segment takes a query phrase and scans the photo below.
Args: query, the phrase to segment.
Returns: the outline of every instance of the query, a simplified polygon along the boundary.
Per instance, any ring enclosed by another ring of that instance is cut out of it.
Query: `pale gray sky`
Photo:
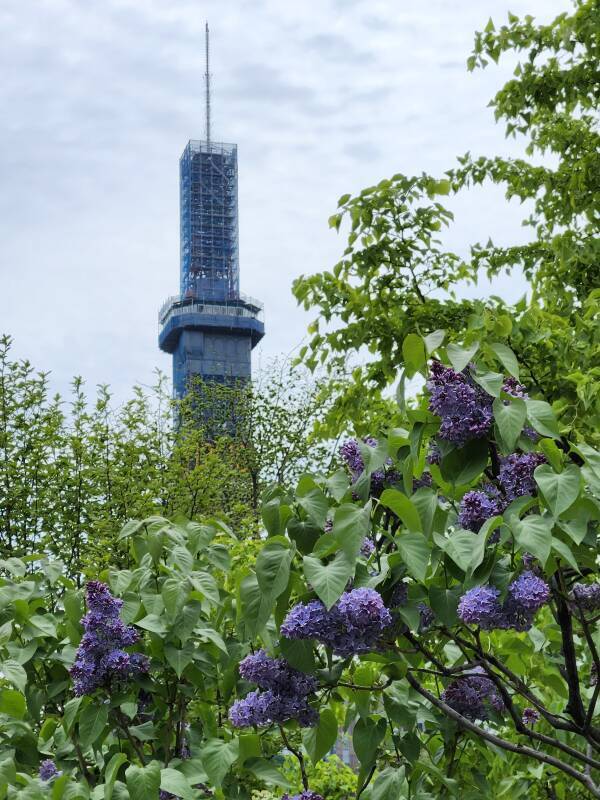
[[[464,66],[476,31],[491,17],[504,23],[508,9],[546,21],[570,7],[567,0],[167,0],[1,0],[0,13],[0,329],[15,336],[15,354],[52,373],[56,389],[65,390],[73,373],[83,375],[91,389],[97,383],[110,383],[121,400],[134,382],[150,383],[156,365],[170,374],[170,357],[157,350],[157,310],[165,297],[177,292],[179,271],[178,160],[188,138],[203,138],[203,26],[207,18],[211,27],[213,90],[213,138],[239,144],[240,254],[242,290],[264,300],[267,333],[254,362],[294,349],[303,339],[308,316],[297,308],[289,287],[297,275],[333,266],[345,242],[326,226],[340,196],[398,172],[440,172],[452,165],[456,154],[507,152],[516,145],[506,142],[486,103],[511,72],[509,64],[469,74]],[[459,250],[490,235],[499,241],[522,237],[519,208],[507,207],[498,191],[478,191],[454,204],[458,220],[447,240]],[[512,299],[523,292],[524,285],[508,280],[494,288]]]

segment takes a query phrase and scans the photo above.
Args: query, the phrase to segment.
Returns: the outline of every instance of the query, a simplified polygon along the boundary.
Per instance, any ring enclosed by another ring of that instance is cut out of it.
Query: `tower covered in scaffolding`
[[[189,140],[180,159],[180,294],[169,298],[159,312],[159,348],[173,355],[173,381],[175,397],[182,398],[196,379],[230,385],[251,378],[251,351],[264,335],[261,303],[241,293],[239,286],[238,186],[237,145],[210,141],[210,81],[208,57],[208,25],[206,31],[206,140]]]

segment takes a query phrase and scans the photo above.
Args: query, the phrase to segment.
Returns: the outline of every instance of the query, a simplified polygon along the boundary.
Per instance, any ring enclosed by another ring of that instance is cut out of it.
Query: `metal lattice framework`
[[[202,300],[234,300],[239,298],[238,207],[237,186],[237,145],[191,140],[186,147],[180,159],[181,262],[181,297]]]

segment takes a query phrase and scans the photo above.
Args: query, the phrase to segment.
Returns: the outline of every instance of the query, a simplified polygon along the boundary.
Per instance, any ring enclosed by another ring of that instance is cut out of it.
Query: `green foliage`
[[[107,564],[128,566],[127,554],[114,535],[128,519],[144,518],[154,514],[200,519],[217,513],[248,531],[249,536],[256,534],[261,491],[268,482],[295,480],[307,468],[329,461],[329,445],[312,442],[311,431],[327,403],[325,387],[284,364],[273,364],[251,385],[232,387],[201,385],[176,407],[169,397],[164,377],[158,374],[156,385],[147,391],[135,386],[131,400],[114,409],[108,387],[100,386],[94,403],[87,400],[81,379],[75,379],[69,411],[61,397],[49,397],[49,375],[35,372],[29,363],[10,360],[10,337],[0,338],[0,555],[26,556],[45,551],[62,560],[69,575],[80,581],[83,574],[94,575]],[[208,430],[207,408],[215,409]],[[178,426],[173,426],[173,412],[177,412]]]
[[[389,639],[375,652],[352,659],[337,657],[324,647],[310,653],[281,637],[275,647],[295,666],[319,675],[323,688],[319,694],[320,725],[299,737],[292,726],[288,732],[294,752],[304,753],[304,771],[330,747],[334,718],[343,719],[342,731],[350,732],[359,767],[358,785],[367,797],[471,798],[526,797],[538,789],[563,798],[576,780],[598,797],[593,766],[590,779],[582,766],[598,727],[585,732],[579,727],[584,717],[594,726],[598,716],[593,674],[598,644],[592,629],[594,618],[575,611],[570,587],[584,575],[597,577],[598,520],[600,516],[600,487],[593,482],[600,455],[586,444],[554,443],[555,417],[546,401],[518,402],[519,420],[508,438],[502,421],[506,406],[494,402],[496,421],[487,440],[460,449],[438,438],[439,419],[427,411],[428,397],[419,395],[400,436],[398,429],[365,454],[365,472],[350,486],[322,475],[304,476],[295,491],[274,489],[264,497],[272,518],[287,519],[286,529],[265,541],[263,553],[284,552],[287,537],[292,556],[282,597],[290,604],[318,597],[330,608],[349,587],[375,587],[389,606],[399,581],[409,589],[407,603],[395,612],[397,623]],[[522,497],[485,523],[478,534],[459,528],[456,509],[466,491],[498,479],[499,451],[509,439],[529,451],[534,445],[520,430],[534,421],[548,433],[534,448],[552,454],[553,462],[536,468],[537,497]],[[552,590],[552,604],[539,612],[530,631],[482,630],[460,623],[457,614],[458,599],[470,588],[490,583],[505,596],[508,585],[523,571],[523,559],[533,557]],[[479,668],[502,688],[505,710],[484,722],[454,715],[442,692],[458,677]],[[334,522],[330,533],[310,539],[296,536],[301,525],[311,525],[312,508],[301,501],[308,485],[318,487],[327,504],[326,517]],[[251,633],[264,648],[274,645],[283,615],[278,600],[261,605],[260,621]],[[443,449],[441,466],[431,465],[432,488],[414,488],[414,464],[422,464],[434,440]],[[498,355],[484,340],[468,355],[473,375],[490,374]],[[384,491],[372,489],[368,504],[361,489],[372,466],[384,463],[391,483]],[[375,554],[365,558],[351,544],[356,524],[361,538],[367,533],[375,542]],[[529,728],[520,720],[524,708],[532,705],[543,713],[541,721]],[[240,594],[243,618],[255,618],[257,599]],[[422,604],[430,605],[435,617],[423,629]],[[512,358],[504,351],[502,359],[518,373]],[[422,420],[427,419],[427,435],[422,435]],[[305,643],[311,652],[316,642]]]
[[[320,365],[351,370],[352,384],[338,387],[337,399],[328,415],[329,430],[336,431],[351,418],[359,435],[381,428],[384,389],[398,378],[401,396],[405,380],[421,370],[425,356],[418,334],[424,335],[428,354],[438,349],[434,334],[442,328],[449,340],[447,355],[459,371],[474,353],[475,339],[486,339],[508,373],[514,374],[514,351],[523,369],[522,377],[557,409],[563,429],[580,432],[597,443],[600,420],[600,288],[600,190],[600,132],[598,128],[598,47],[600,25],[597,0],[575,0],[573,14],[563,13],[548,25],[537,26],[532,18],[509,15],[509,24],[497,28],[492,24],[476,35],[470,70],[515,52],[522,56],[511,79],[500,89],[491,103],[497,120],[505,121],[507,134],[524,141],[524,158],[462,156],[443,182],[426,175],[409,177],[399,174],[366,189],[357,196],[344,195],[330,223],[337,231],[346,223],[349,227],[348,244],[340,261],[329,271],[298,278],[293,287],[298,303],[320,314],[310,327],[312,337],[300,357],[310,369]],[[440,233],[452,220],[452,215],[435,197],[488,182],[504,187],[507,199],[518,198],[531,212],[523,222],[531,231],[530,243],[505,246],[474,244],[466,262],[444,249]],[[497,296],[484,302],[459,299],[460,280],[474,281],[484,272],[490,277],[522,270],[532,287],[528,297],[510,308]],[[454,355],[455,339],[467,342],[464,352]]]

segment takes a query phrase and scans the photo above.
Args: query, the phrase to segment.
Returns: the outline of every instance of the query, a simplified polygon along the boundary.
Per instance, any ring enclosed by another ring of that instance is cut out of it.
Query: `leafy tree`
[[[349,474],[303,476],[293,493],[275,490],[267,497],[263,516],[270,536],[255,563],[256,585],[273,587],[292,609],[286,614],[277,600],[272,615],[249,594],[243,604],[245,619],[268,650],[278,633],[278,650],[292,666],[318,678],[319,718],[314,729],[297,696],[302,736],[283,724],[281,743],[297,757],[305,789],[313,789],[307,769],[308,759],[323,757],[338,737],[337,714],[341,708],[360,763],[359,794],[381,797],[522,797],[538,784],[544,795],[563,798],[576,781],[586,796],[599,797],[598,660],[597,622],[600,605],[597,559],[600,479],[597,470],[600,454],[584,442],[565,444],[549,403],[524,391],[513,351],[479,342],[462,348],[437,336],[436,346],[422,340],[423,356],[415,368],[429,380],[418,404],[407,409],[406,428],[390,430],[386,440],[344,445]],[[238,726],[273,722],[261,699],[272,687],[257,665],[241,666],[242,676],[263,690],[242,700],[229,714]],[[426,348],[454,366],[428,365]]]
[[[49,396],[49,375],[35,372],[29,363],[10,360],[10,337],[2,337],[0,348],[0,554],[7,556],[27,556],[43,551],[63,559],[69,575],[80,581],[85,573],[94,575],[106,564],[127,566],[128,555],[115,540],[115,533],[129,518],[142,518],[157,513],[194,519],[220,514],[253,536],[257,526],[260,493],[269,480],[292,480],[311,464],[328,463],[331,446],[311,443],[311,428],[322,414],[327,402],[323,386],[283,364],[264,371],[255,386],[229,387],[205,386],[178,405],[178,425],[173,425],[174,406],[164,377],[158,374],[156,385],[147,390],[135,386],[131,399],[115,409],[108,386],[99,386],[95,401],[88,400],[82,380],[74,379],[71,403]],[[212,425],[220,424],[218,437],[203,424],[208,407],[212,409]],[[232,407],[238,416],[236,427],[229,425]]]
[[[507,134],[525,140],[524,159],[475,157],[468,154],[441,180],[425,175],[409,177],[399,174],[363,191],[356,197],[344,195],[329,223],[338,230],[346,219],[351,228],[345,254],[332,270],[299,278],[293,286],[296,297],[306,308],[318,308],[319,315],[308,329],[314,335],[300,356],[311,369],[321,364],[339,369],[348,364],[352,380],[349,388],[341,387],[329,417],[332,431],[351,418],[360,433],[376,429],[381,415],[371,404],[398,376],[399,367],[411,364],[418,339],[407,339],[408,334],[428,334],[442,328],[461,341],[467,331],[485,331],[515,351],[528,378],[557,409],[564,424],[597,441],[600,418],[599,348],[599,217],[598,45],[600,29],[597,0],[577,0],[573,14],[562,14],[546,27],[509,15],[509,24],[496,30],[492,22],[476,38],[470,68],[483,67],[507,53],[524,53],[514,77],[497,94],[492,102],[497,118],[506,121]],[[525,222],[532,230],[532,242],[516,246],[474,245],[467,263],[444,249],[438,232],[451,222],[452,214],[433,198],[488,181],[505,187],[507,199],[518,198],[532,210]],[[484,302],[460,299],[460,280],[475,280],[484,269],[491,276],[522,269],[532,286],[529,298],[510,308],[498,297]]]

